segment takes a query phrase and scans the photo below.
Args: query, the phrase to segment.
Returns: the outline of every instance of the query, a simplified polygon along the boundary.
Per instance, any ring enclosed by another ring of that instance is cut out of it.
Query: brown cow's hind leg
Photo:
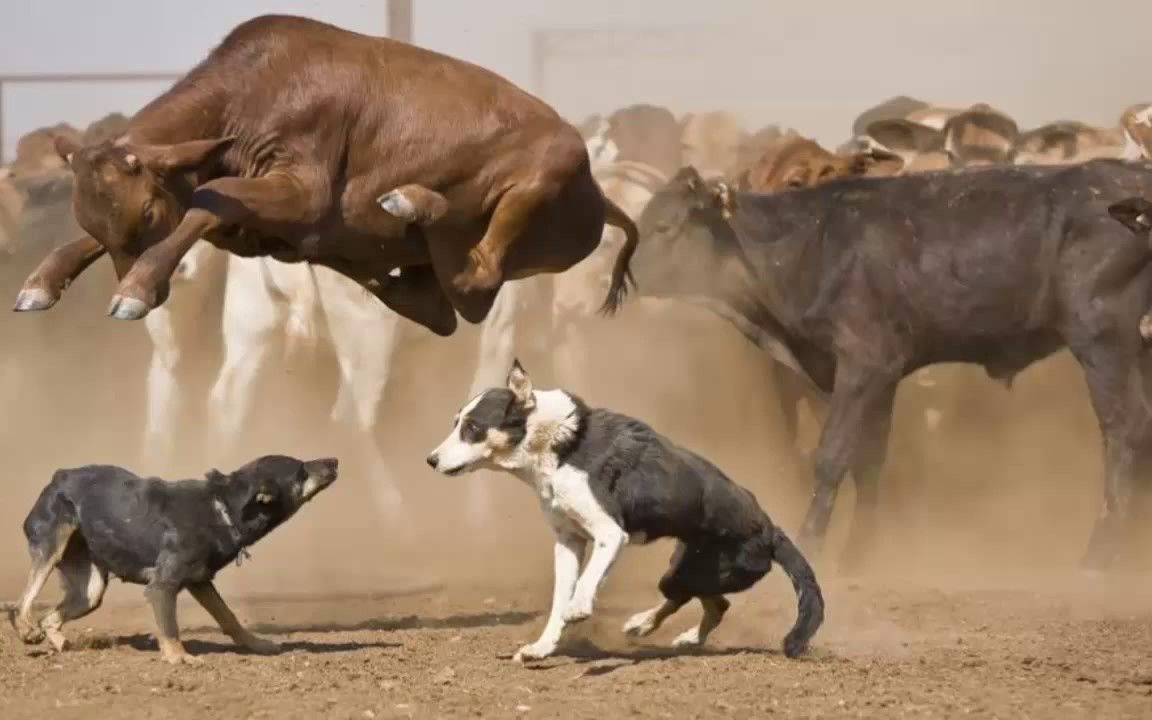
[[[425,226],[435,223],[445,215],[449,207],[447,199],[439,193],[420,185],[411,184],[402,186],[380,196],[377,201],[381,208],[390,214],[411,224]]]
[[[478,244],[469,251],[465,269],[452,277],[452,286],[460,294],[497,291],[504,279],[503,262],[510,248],[521,236],[533,213],[556,192],[554,186],[543,183],[517,185],[508,190],[498,202],[489,222],[488,229]]]

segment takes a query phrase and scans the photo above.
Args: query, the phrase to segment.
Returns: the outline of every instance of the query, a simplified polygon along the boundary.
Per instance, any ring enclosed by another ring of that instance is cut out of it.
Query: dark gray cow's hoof
[[[392,215],[407,222],[412,223],[417,220],[417,213],[414,204],[401,192],[397,190],[393,190],[380,196],[377,201],[381,208]]]
[[[13,310],[16,312],[37,311],[45,310],[51,308],[57,301],[50,293],[45,290],[38,288],[30,288],[21,290],[17,297]]]
[[[143,301],[133,298],[118,295],[114,297],[108,309],[108,315],[116,319],[123,320],[138,320],[144,317],[150,312],[151,308]]]

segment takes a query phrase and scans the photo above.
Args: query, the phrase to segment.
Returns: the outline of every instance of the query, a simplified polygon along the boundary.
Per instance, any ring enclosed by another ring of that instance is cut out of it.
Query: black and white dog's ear
[[[1141,234],[1148,233],[1152,228],[1152,202],[1139,197],[1133,197],[1121,201],[1109,206],[1108,211],[1112,217],[1123,224],[1135,233]]]
[[[517,358],[515,358],[507,379],[507,388],[512,391],[518,404],[529,410],[534,406],[535,402],[531,380]]]

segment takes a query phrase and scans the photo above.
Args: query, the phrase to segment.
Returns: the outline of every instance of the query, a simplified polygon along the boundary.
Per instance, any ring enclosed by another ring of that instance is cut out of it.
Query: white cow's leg
[[[146,419],[142,442],[141,457],[146,473],[163,473],[172,462],[175,453],[178,419],[180,412],[181,391],[176,375],[177,365],[181,358],[181,349],[177,341],[172,314],[172,309],[167,303],[145,317],[145,325],[152,344],[152,350],[146,384]]]
[[[209,405],[214,434],[228,446],[235,447],[251,411],[256,380],[276,341],[283,322],[284,308],[271,297],[262,277],[259,258],[242,258],[230,257],[222,321],[224,359],[220,373],[210,393]]]
[[[401,317],[370,298],[365,298],[362,290],[347,280],[324,269],[319,269],[318,274],[327,326],[340,371],[338,395],[332,410],[332,420],[355,429],[361,457],[370,470],[370,489],[381,519],[389,533],[407,540],[413,538],[415,529],[403,497],[386,460],[381,454],[375,435],[382,400],[392,369],[396,347],[402,332]]]
[[[523,313],[524,301],[529,289],[525,284],[528,280],[506,282],[501,288],[491,309],[481,328],[477,358],[477,363],[467,397],[472,398],[489,388],[503,386],[517,350],[517,325]],[[465,521],[472,527],[480,527],[491,518],[491,501],[495,478],[482,475],[469,479],[465,487]]]

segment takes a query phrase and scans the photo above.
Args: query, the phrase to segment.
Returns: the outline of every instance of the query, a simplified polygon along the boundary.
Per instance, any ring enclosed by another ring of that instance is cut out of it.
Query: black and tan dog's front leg
[[[280,651],[280,647],[277,643],[259,637],[243,627],[219,594],[211,581],[189,586],[188,590],[199,603],[213,618],[222,630],[226,634],[238,645],[253,652],[261,654],[274,654]]]
[[[180,588],[176,584],[152,581],[146,588],[145,595],[153,611],[157,627],[157,638],[162,659],[171,664],[197,664],[204,661],[187,653],[179,637],[179,631],[176,616],[176,598]]]

